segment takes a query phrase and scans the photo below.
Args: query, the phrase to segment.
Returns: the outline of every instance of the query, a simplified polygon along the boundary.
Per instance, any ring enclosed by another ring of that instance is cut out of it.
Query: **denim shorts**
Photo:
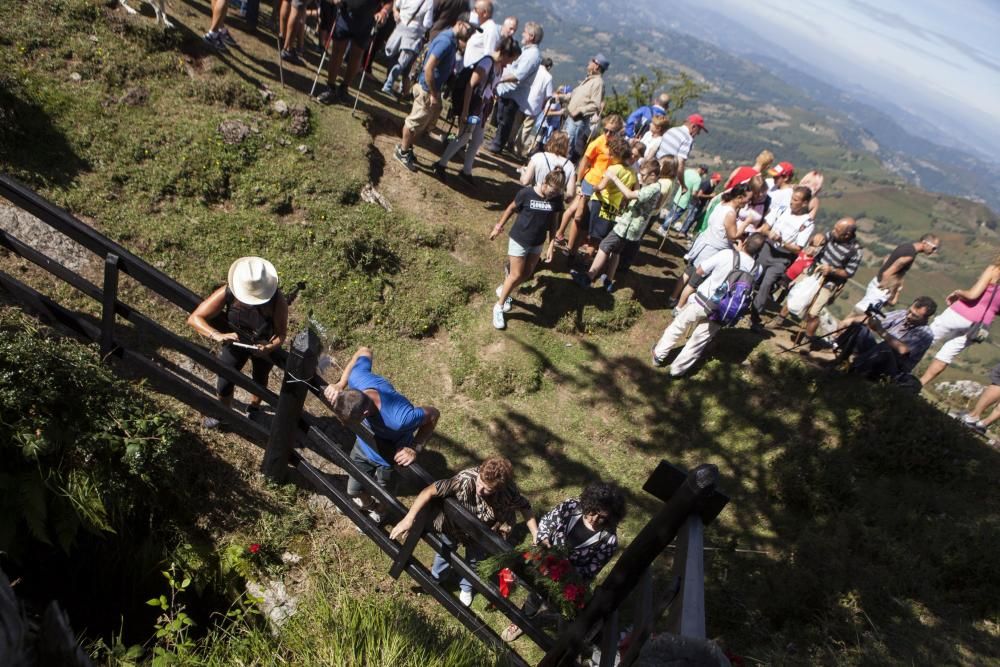
[[[508,249],[508,255],[514,257],[524,257],[530,255],[541,255],[544,248],[544,243],[534,246],[524,247],[512,238],[509,238]]]
[[[578,194],[583,196],[589,199],[593,194],[595,185],[590,183],[585,180],[580,183],[580,186],[578,190]]]
[[[375,479],[379,486],[390,489],[393,477],[393,468],[380,465],[369,459],[357,444],[356,442],[350,454],[350,458],[355,465],[364,472]],[[360,482],[349,476],[347,483],[347,492],[348,496],[355,497],[359,495],[364,489]]]

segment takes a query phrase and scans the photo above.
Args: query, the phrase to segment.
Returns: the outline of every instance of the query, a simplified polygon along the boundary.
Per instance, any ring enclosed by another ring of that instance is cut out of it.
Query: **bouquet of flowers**
[[[541,595],[545,598],[551,607],[559,609],[566,618],[573,618],[585,606],[590,594],[589,586],[572,565],[564,549],[546,547],[542,545],[523,545],[516,549],[481,560],[478,566],[478,572],[483,579],[497,578],[501,595],[507,599],[515,588],[518,577],[523,578]]]

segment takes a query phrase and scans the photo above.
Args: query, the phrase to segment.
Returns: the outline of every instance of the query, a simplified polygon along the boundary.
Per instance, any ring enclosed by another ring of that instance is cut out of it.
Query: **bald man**
[[[819,273],[825,280],[820,290],[810,306],[805,318],[806,335],[813,341],[810,347],[814,349],[819,347],[815,334],[819,324],[819,314],[824,307],[833,300],[835,294],[856,272],[862,260],[863,251],[856,239],[856,221],[852,218],[842,218],[834,226],[832,231],[827,233],[825,246],[816,257],[812,269],[813,274]],[[797,280],[802,279],[803,273]]]

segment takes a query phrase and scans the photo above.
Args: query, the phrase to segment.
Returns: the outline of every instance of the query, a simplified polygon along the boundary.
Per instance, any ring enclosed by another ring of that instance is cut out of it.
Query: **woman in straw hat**
[[[269,373],[274,364],[271,354],[281,347],[287,334],[288,306],[285,296],[278,287],[278,278],[274,266],[268,261],[259,257],[244,257],[234,261],[229,270],[227,284],[218,288],[197,307],[186,322],[202,335],[222,344],[218,359],[225,365],[241,371],[249,358],[252,363],[252,379],[258,384],[266,387]],[[220,376],[217,380],[217,392],[221,402],[227,407],[231,406],[234,387],[232,382]],[[248,415],[260,409],[261,397],[251,394],[247,411]],[[218,428],[219,420],[207,416],[202,423],[207,428]],[[214,325],[224,323],[225,333]]]

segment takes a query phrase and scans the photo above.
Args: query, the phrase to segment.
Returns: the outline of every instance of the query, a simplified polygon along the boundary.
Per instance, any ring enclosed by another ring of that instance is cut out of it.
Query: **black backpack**
[[[453,78],[449,88],[450,108],[446,119],[450,120],[458,116],[461,112],[466,90],[470,84],[473,72],[488,58],[490,62],[485,79],[481,81],[478,90],[474,88],[470,102],[469,115],[482,115],[483,107],[483,94],[492,74],[494,63],[492,56],[486,55],[474,64],[464,68]]]

